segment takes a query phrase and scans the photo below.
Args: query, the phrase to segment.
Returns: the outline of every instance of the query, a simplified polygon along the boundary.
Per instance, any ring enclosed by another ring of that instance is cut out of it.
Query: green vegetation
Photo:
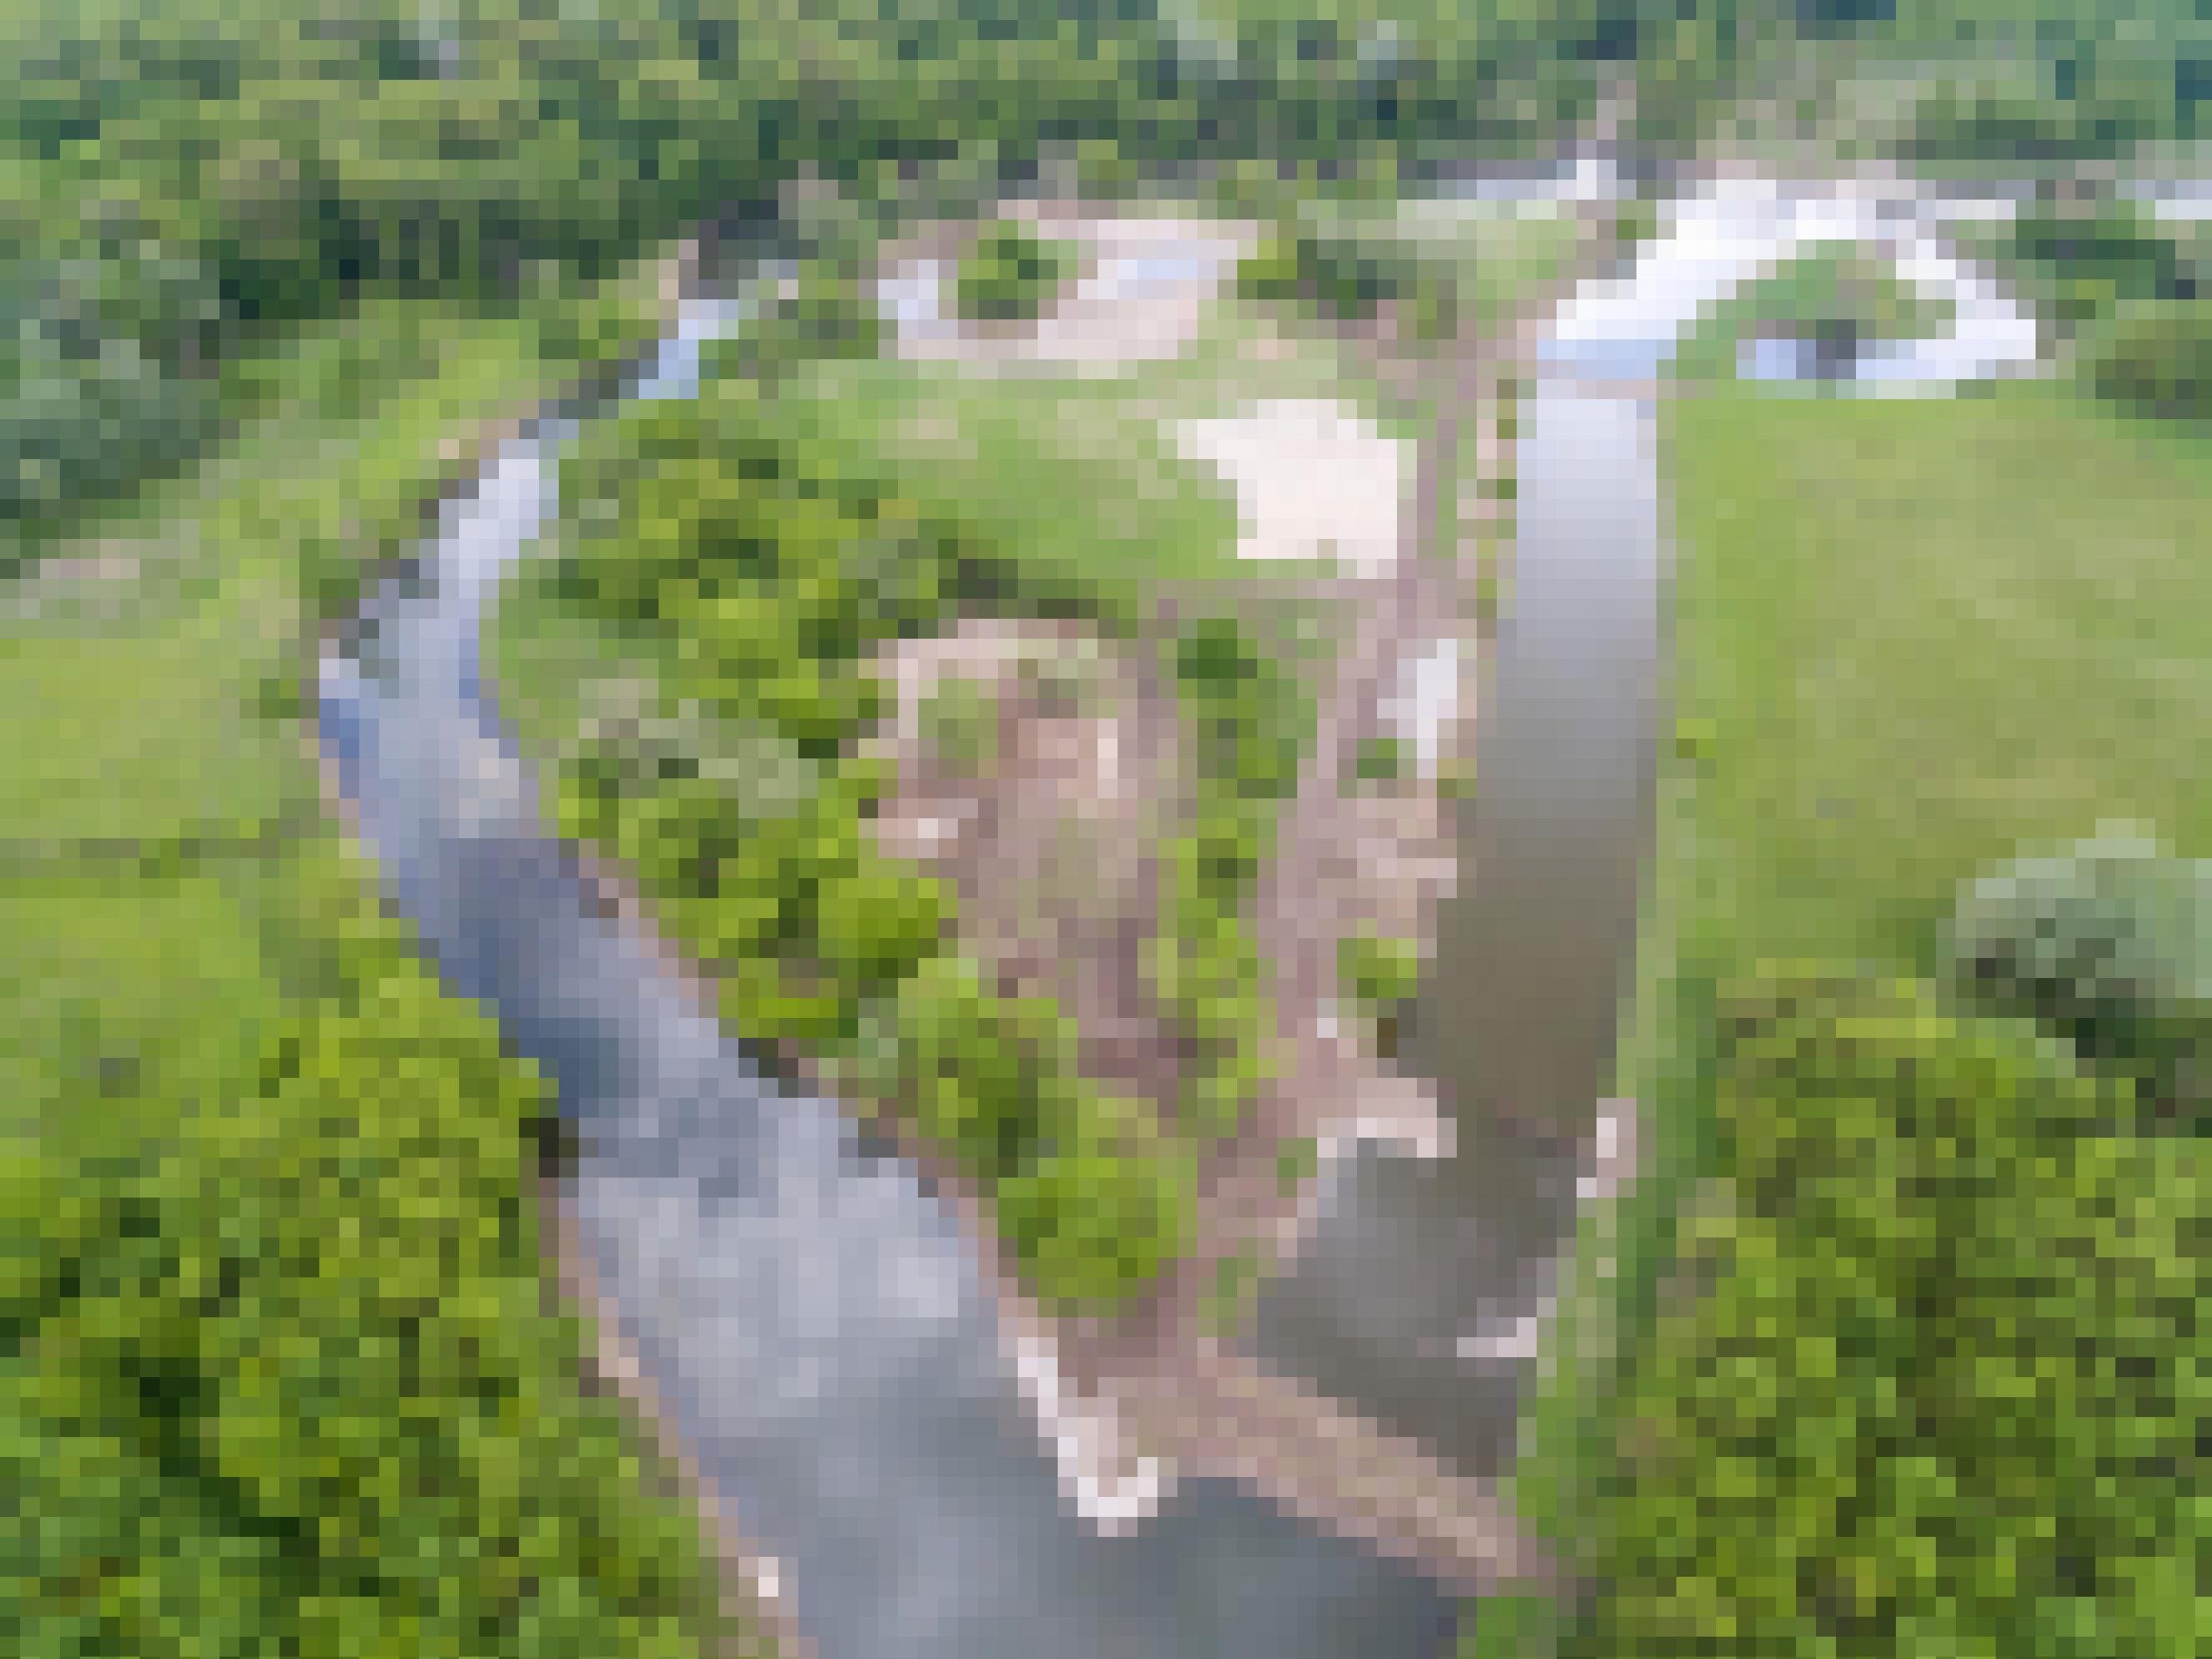
[[[1451,269],[1400,241],[1291,228],[1277,232],[1243,261],[1238,270],[1238,291],[1253,301],[1300,305],[1334,321],[1371,319],[1386,302],[1400,313],[1403,323],[1416,338],[1449,338],[1460,325],[1460,298]]]
[[[2200,426],[2212,416],[2212,297],[2140,307],[2112,325],[2087,354],[2087,382],[2098,397],[2131,414],[2157,419],[2196,421]]]
[[[2110,319],[2123,309],[2147,302],[2167,302],[2191,297],[2208,267],[2201,254],[2143,209],[2123,203],[2057,204],[2021,214],[1999,240],[1997,251],[2006,268],[2020,278],[2031,304],[2068,329]]]
[[[1354,761],[1354,780],[1359,784],[1389,784],[1404,781],[1413,775],[1413,758],[1403,740],[1385,735],[1364,738],[1358,745]]]
[[[922,739],[934,756],[950,761],[974,776],[988,776],[995,769],[1000,758],[1002,713],[998,698],[972,680],[953,673],[935,687],[923,700],[920,711]]]
[[[1166,872],[1159,936],[1151,942],[1147,972],[1164,1015],[1178,1027],[1183,1059],[1182,1109],[1186,1127],[1204,1137],[1235,1133],[1257,1091],[1273,1076],[1273,1010],[1247,909],[1260,867],[1271,848],[1280,804],[1293,792],[1313,714],[1293,671],[1269,659],[1231,618],[1210,616],[1187,625],[1166,648],[1186,726],[1194,738],[1197,789],[1186,825],[1163,850]]]
[[[1668,1238],[1668,1270],[1626,1352],[1613,1401],[1613,1477],[1581,1516],[1589,1561],[1607,1585],[1562,1650],[1587,1655],[1706,1653],[1717,1636],[1765,1654],[1988,1652],[2061,1656],[2160,1655],[2185,1650],[2201,1625],[2196,1566],[2205,1540],[2190,1492],[2197,1425],[2189,1379],[2204,1355],[2185,1335],[2211,1280],[2198,1224],[2212,1176],[2202,1145],[2110,1133],[2120,1089],[2081,1073],[2058,1047],[2025,1027],[1956,1020],[1916,985],[1782,976],[1724,991],[1709,1031],[1711,1164]]]
[[[2058,200],[2026,211],[2010,226],[1967,238],[1971,251],[1985,258],[2015,287],[2029,307],[2047,320],[2060,355],[2095,396],[2129,413],[2155,418],[2200,419],[2212,404],[2212,231],[2202,226],[2171,226],[2130,203]]]
[[[862,821],[886,781],[854,746],[885,705],[866,662],[877,644],[977,612],[1086,617],[1113,635],[1127,632],[1145,604],[1146,581],[1102,560],[1087,569],[1018,543],[1028,518],[955,514],[945,478],[899,451],[866,448],[892,417],[826,434],[810,416],[845,371],[893,368],[849,363],[797,373],[774,387],[716,379],[695,403],[634,412],[588,435],[566,468],[557,551],[520,580],[500,608],[497,671],[529,741],[559,757],[560,827],[632,868],[665,926],[720,971],[731,1025],[752,1041],[796,1042],[825,1060],[857,1096],[905,1115],[998,1198],[1006,1242],[1038,1290],[1054,1301],[1096,1305],[1139,1290],[1189,1236],[1191,1158],[1237,1127],[1271,1066],[1262,968],[1245,914],[1280,800],[1294,787],[1310,714],[1293,672],[1271,661],[1228,617],[1200,612],[1164,642],[1164,667],[1191,732],[1193,796],[1161,849],[1163,917],[1146,969],[1187,1059],[1171,1125],[1104,1096],[1079,1075],[1066,1020],[1048,1005],[1004,999],[956,949],[951,896],[869,846]],[[994,763],[1000,714],[990,693],[956,677],[939,686],[921,713],[935,751],[983,774]],[[1086,685],[1038,670],[1038,690],[1079,707]],[[742,332],[720,361],[748,361]],[[1100,1195],[1079,1202],[1078,1182],[1097,1180]]]
[[[885,473],[920,512],[958,519],[1022,569],[1030,592],[1057,591],[1127,616],[1155,578],[1200,577],[1234,570],[1238,507],[1234,492],[1212,470],[1182,457],[1137,404],[1162,389],[1144,383],[1021,377],[981,378],[949,366],[885,361],[830,362],[793,371],[779,390],[778,404],[833,464]],[[742,365],[742,347],[721,354],[726,368]]]
[[[1382,1059],[1395,1060],[1400,1057],[1407,1026],[1414,1016],[1423,966],[1420,941],[1357,934],[1339,940],[1336,963],[1341,996],[1370,1026],[1376,1051]]]
[[[403,0],[350,0],[310,26],[275,0],[143,8],[127,0],[27,0],[0,21],[0,51],[13,70],[0,104],[1,290],[14,323],[0,376],[0,507],[55,535],[85,500],[129,495],[142,478],[181,469],[237,418],[228,369],[234,357],[383,294],[483,309],[522,306],[547,266],[589,277],[709,216],[758,222],[804,171],[877,218],[918,203],[981,202],[1023,170],[1072,153],[1099,179],[1203,159],[1342,155],[1349,120],[1376,154],[1466,131],[1458,84],[1435,76],[1453,53],[1407,52],[1342,80],[1369,30],[1296,40],[1259,21],[1219,58],[1162,18],[1012,4],[958,17],[937,7],[772,9],[728,0],[606,15],[483,0],[433,19]],[[1431,17],[1422,34],[1458,36],[1459,24]]]
[[[2173,1127],[2202,1135],[2212,1093],[2204,1059],[2212,1050],[2212,862],[2167,860],[2150,838],[2111,836],[2075,845],[2059,856],[2015,860],[1970,886],[1944,933],[1944,980],[1963,1001],[1996,1014],[2043,1022],[2087,1061],[2127,1073],[2142,1107],[2130,1128]]]
[[[1850,251],[1805,254],[1758,280],[1744,284],[1700,320],[1685,338],[1674,358],[1675,374],[1686,380],[1733,379],[1743,341],[1763,331],[1808,338],[1847,357],[1876,343],[1926,337],[1940,332],[1950,321],[1948,304],[1932,301],[1900,279],[1879,258]]]
[[[883,321],[868,301],[860,283],[828,261],[809,262],[787,294],[769,299],[732,354],[738,360],[726,365],[730,370],[772,383],[823,362],[870,361],[876,356],[884,331]]]
[[[633,410],[588,434],[564,467],[560,543],[502,604],[501,676],[527,737],[556,756],[561,831],[610,851],[634,872],[665,927],[718,971],[731,1027],[756,1042],[796,1042],[824,1060],[858,1097],[902,1113],[998,1199],[1005,1239],[1037,1291],[1053,1303],[1109,1303],[1143,1285],[1190,1236],[1190,1170],[1142,1112],[1104,1096],[1077,1073],[1073,1028],[1049,1003],[1003,997],[954,949],[951,893],[872,848],[862,823],[886,779],[855,747],[886,705],[866,660],[881,641],[927,630],[965,611],[1079,605],[1081,592],[1063,573],[1039,586],[964,525],[920,513],[912,500],[799,436],[757,383],[714,380],[696,400]],[[970,764],[988,765],[998,714],[980,689],[951,680],[928,715],[935,733]],[[597,653],[597,669],[570,690],[562,683]],[[565,659],[523,643],[567,640]],[[588,700],[592,683],[622,694]]]
[[[1540,290],[1559,279],[1577,256],[1580,228],[1574,213],[1551,207],[1504,212],[1493,204],[1444,198],[1352,199],[1322,197],[1284,204],[1275,213],[1275,228],[1238,267],[1238,290],[1248,300],[1334,322],[1369,320],[1389,303],[1411,339],[1433,343],[1491,331],[1519,319]]]
[[[0,1045],[9,1534],[5,1595],[36,1655],[93,1651],[694,1653],[713,1621],[697,1536],[672,1503],[643,1492],[620,1418],[576,1386],[577,1334],[539,1313],[521,1130],[545,1109],[477,1017],[435,997],[412,947],[324,823],[290,725],[313,629],[422,526],[423,495],[463,438],[560,380],[605,371],[654,325],[642,252],[684,230],[816,257],[728,365],[769,387],[784,436],[729,391],[599,434],[574,475],[582,518],[514,608],[540,663],[588,670],[573,686],[540,672],[530,716],[564,745],[560,811],[641,873],[665,921],[723,966],[733,1024],[873,1079],[996,1191],[1012,1248],[1055,1298],[1110,1302],[1183,1248],[1192,1158],[1265,1075],[1259,967],[1242,914],[1304,715],[1289,678],[1221,622],[1171,645],[1201,760],[1193,814],[1171,843],[1162,994],[1191,1038],[1188,1097],[1174,1134],[1078,1078],[1057,1011],[1000,998],[945,947],[948,896],[873,859],[860,832],[880,777],[852,756],[881,696],[858,669],[869,645],[963,610],[1057,611],[1123,629],[1152,579],[1226,560],[1236,505],[1193,470],[1115,438],[1079,455],[1036,417],[1065,386],[980,395],[954,446],[891,439],[891,423],[948,406],[951,378],[872,361],[878,323],[853,282],[873,234],[913,216],[969,212],[1015,181],[1073,174],[1109,193],[1180,177],[1285,223],[1253,290],[1363,317],[1385,301],[1431,333],[1507,314],[1574,242],[1565,216],[1527,231],[1529,258],[1301,211],[1389,196],[1436,167],[1547,150],[1625,89],[1631,137],[1680,155],[1742,123],[1790,125],[1963,172],[2203,137],[2212,27],[2185,0],[1898,7],[1844,1],[1166,7],[29,0],[0,16],[0,583],[6,1041]],[[1984,1094],[2047,1126],[2094,1087],[2029,1041],[1974,1024],[1869,1036],[1862,990],[1766,995],[1723,1043],[1711,979],[1799,950],[1925,973],[1957,884],[2030,841],[2060,842],[2114,811],[2196,834],[2202,779],[2172,762],[2212,662],[2203,576],[2177,548],[2203,520],[2203,434],[2114,416],[2203,413],[2202,243],[2110,216],[2032,216],[2005,258],[2033,301],[2077,330],[2094,411],[2055,393],[1783,412],[1721,393],[1686,416],[1685,763],[1668,821],[1632,1052],[1649,1078],[1666,1166],[1623,1224],[1623,1306],[1680,1249],[1677,1214],[1746,1218],[1731,1293],[1653,1325],[1623,1397],[1747,1435],[1785,1351],[1757,1286],[1901,1271],[1893,1239],[1820,1263],[1805,1225],[1742,1183],[1714,1211],[1687,1203],[1713,1102],[1845,1098],[1899,1166],[1952,1178],[1954,1156],[1898,1115],[1969,1122]],[[2119,1398],[2165,1377],[2112,1322],[2137,1310],[2162,1218],[2200,1208],[2192,1142],[2141,1152],[2100,1129],[2060,1176],[2004,1152],[2034,1250],[2107,1255],[2117,1290],[2086,1311],[2038,1298],[2019,1309],[2025,1341],[2106,1353],[2118,1381],[2084,1385],[2016,1449],[2021,1510],[2066,1535],[2021,1539],[2008,1610],[1986,1551],[1930,1611],[1925,1561],[1875,1535],[1908,1501],[1877,1492],[1846,1549],[1735,1462],[1698,1489],[1664,1446],[1594,1532],[1628,1592],[1597,1613],[1632,1645],[1667,1643],[1660,1561],[1708,1608],[1739,1597],[1745,1632],[1808,1650],[2175,1651],[2188,1633],[2149,1547],[2092,1548],[2124,1526],[2079,1457],[2151,1459],[2126,1488],[2143,1527],[2185,1533],[2162,1507],[2159,1401]],[[2005,1360],[1913,1373],[1915,1408],[2003,1422]],[[1040,303],[1053,276],[1034,249],[970,270],[985,310]],[[2187,1078],[2161,1040],[2082,1048],[2142,1093]],[[2085,1182],[2154,1212],[2134,1243],[2075,1226]],[[1716,1406],[1697,1363],[1752,1320],[1744,1385]],[[1792,1423],[1876,1439],[1895,1419],[1814,1401]],[[1986,1195],[1907,1216],[1979,1240]],[[1920,1310],[1876,1321],[1890,1353],[1926,1356]],[[1778,1565],[1796,1543],[1840,1565],[1791,1589]],[[1928,1486],[1911,1501],[1936,1519],[1997,1510]],[[2082,1425],[2116,1400],[2143,1443]],[[1751,1529],[1735,1559],[1707,1514]]]
[[[1348,936],[1338,942],[1339,977],[1346,999],[1373,1016],[1413,998],[1417,993],[1421,965],[1419,942],[1361,934]]]
[[[1680,574],[1677,703],[1687,741],[1662,777],[1661,839],[1620,1087],[1642,1102],[1650,1163],[1616,1216],[1590,1224],[1516,1505],[1559,1537],[1586,1540],[1596,1595],[1563,1624],[1529,1607],[1484,1638],[1583,1654],[1701,1651],[1723,1629],[1760,1652],[2162,1653],[2186,1641],[2201,1531],[2176,1483],[2191,1455],[2185,1378],[2203,1358],[2179,1310],[2203,1295],[2202,1169],[2193,1141],[2129,1133],[2172,1024],[2118,1022],[2124,1054],[2065,1041],[2063,1004],[2030,992],[2050,1029],[1972,1018],[1930,985],[1960,937],[2021,939],[2068,914],[2057,892],[1971,886],[2023,847],[2062,845],[2116,817],[2198,833],[2209,804],[2200,773],[2171,765],[2172,733],[2208,690],[2204,574],[2172,556],[2207,505],[2202,441],[2132,428],[2057,387],[2019,386],[1945,403],[1779,401],[1735,387],[1671,406]],[[2179,954],[2191,924],[2166,902],[2069,912],[2136,961]]]
[[[2057,845],[2119,817],[2190,836],[2212,818],[2212,786],[2201,769],[2173,764],[2173,738],[2212,691],[2212,574],[2174,550],[2191,546],[2212,498],[2212,452],[2203,436],[2129,423],[2057,387],[2020,385],[1937,403],[1914,399],[1806,404],[1735,388],[1673,405],[1672,453],[1681,547],[1679,717],[1698,732],[1704,765],[1695,776],[1698,909],[1729,936],[1731,959],[1835,955],[1927,970],[1958,884],[2023,846]]]
[[[149,499],[161,518],[106,544],[137,568],[112,590],[53,568],[3,629],[6,857],[0,871],[0,1586],[15,1651],[40,1657],[88,1653],[701,1655],[729,1637],[694,1516],[665,1491],[623,1408],[583,1389],[584,1331],[548,1310],[532,1179],[550,1095],[477,1012],[442,996],[414,937],[384,914],[374,874],[321,815],[297,730],[265,695],[301,672],[322,581],[410,516],[440,469],[440,441],[574,367],[538,361],[527,322],[488,326],[422,307],[324,325],[262,387],[264,416],[197,476]]]
[[[956,305],[964,317],[991,321],[1032,320],[1052,307],[1080,264],[1079,251],[1071,245],[1044,240],[1018,223],[1002,222],[983,228],[960,261],[954,284]]]

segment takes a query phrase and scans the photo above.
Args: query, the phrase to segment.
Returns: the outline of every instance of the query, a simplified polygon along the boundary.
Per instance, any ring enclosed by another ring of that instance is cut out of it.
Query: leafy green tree
[[[2205,1359],[2193,1311],[2207,1291],[2203,1215],[2208,1175],[2202,1144],[2112,1133],[2120,1086],[2083,1073],[2062,1047],[2026,1026],[1947,1015],[1927,988],[1787,974],[1726,994],[1714,1032],[1716,1164],[1671,1229],[1670,1273],[1649,1325],[1623,1346],[1603,1489],[1580,1513],[1595,1590],[1561,1650],[1569,1654],[1703,1654],[1721,1636],[1746,1651],[1809,1655],[1972,1652],[2061,1656],[2164,1654],[2188,1645],[2199,1625],[2204,1522],[2191,1496],[2197,1415],[2191,1380]]]

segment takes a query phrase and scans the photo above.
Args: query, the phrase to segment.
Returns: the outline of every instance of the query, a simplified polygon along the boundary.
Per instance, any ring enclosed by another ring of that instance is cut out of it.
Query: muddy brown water
[[[1293,1269],[1263,1293],[1251,1342],[1257,1357],[1358,1405],[1473,1474],[1497,1474],[1510,1466],[1528,1366],[1462,1358],[1461,1341],[1516,1321],[1549,1286],[1550,1264],[1574,1224],[1578,1155],[1610,1085],[1613,1042],[1636,930],[1639,866],[1648,849],[1663,572],[1652,399],[1583,388],[1570,375],[1540,377],[1520,414],[1520,502],[1511,605],[1496,632],[1478,702],[1475,800],[1461,809],[1461,879],[1443,907],[1427,994],[1409,1036],[1408,1069],[1437,1079],[1442,1109],[1457,1126],[1457,1154],[1431,1162],[1376,1149],[1333,1166],[1316,1227]]]

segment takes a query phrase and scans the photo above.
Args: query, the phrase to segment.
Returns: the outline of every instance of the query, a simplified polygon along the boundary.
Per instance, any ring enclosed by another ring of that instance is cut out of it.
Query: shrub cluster
[[[1672,1224],[1672,1277],[1626,1355],[1607,1416],[1617,1436],[1608,1472],[1578,1522],[1599,1590],[1580,1608],[1565,1650],[1587,1655],[1988,1653],[2085,1659],[2186,1651],[2202,1627],[2201,1376],[2208,1167],[2203,1142],[2112,1133],[2124,1086],[2081,1070],[2063,1047],[2021,1023],[1953,1017],[1928,987],[1783,973],[1723,994],[1711,1044],[1713,1174]]]
[[[1269,659],[1227,617],[1205,617],[1188,624],[1165,648],[1196,758],[1196,796],[1188,822],[1168,844],[1161,929],[1148,964],[1152,988],[1182,1039],[1185,1121],[1201,1134],[1231,1134],[1270,1074],[1273,1013],[1248,912],[1253,883],[1271,846],[1279,805],[1294,789],[1310,721],[1304,693],[1292,672]]]
[[[0,312],[10,324],[0,343],[0,520],[37,528],[58,524],[73,503],[122,491],[142,477],[169,469],[207,440],[222,408],[220,385],[198,355],[202,328],[212,331],[221,312],[216,273],[203,263],[162,247],[129,226],[105,236],[82,236],[53,246],[46,258],[0,264]]]
[[[1338,952],[1339,979],[1345,998],[1372,1016],[1378,1016],[1393,1006],[1410,1000],[1418,992],[1422,956],[1417,941],[1356,933],[1340,940]]]
[[[112,870],[43,875],[44,893],[0,888],[29,984],[0,1056],[0,1593],[11,1653],[54,1659],[74,1654],[635,1654],[692,1659],[714,1626],[717,1591],[693,1516],[640,1478],[640,1448],[618,1403],[581,1390],[576,1323],[547,1317],[526,1127],[550,1109],[541,1081],[505,1055],[487,1019],[442,996],[413,939],[379,913],[371,873],[319,835],[263,859],[221,852],[122,884]]]
[[[951,945],[953,897],[945,885],[875,850],[864,823],[888,782],[882,763],[860,757],[855,743],[886,710],[887,695],[866,660],[883,641],[935,628],[984,594],[1019,601],[1023,578],[954,526],[921,522],[906,503],[782,431],[752,384],[714,381],[698,399],[637,409],[589,435],[564,470],[562,544],[532,577],[545,600],[627,648],[649,671],[612,684],[562,762],[558,785],[562,830],[608,848],[631,869],[674,934],[720,969],[726,1015],[743,1038],[805,1044],[856,1091],[905,1114],[998,1201],[1005,1239],[1033,1288],[1050,1303],[1097,1305],[1141,1288],[1188,1241],[1193,1220],[1189,1169],[1146,1133],[1143,1116],[1080,1078],[1072,1028],[1047,1001],[1005,998]],[[989,711],[946,708],[945,720],[971,734]]]
[[[1430,338],[1448,337],[1455,329],[1461,313],[1457,285],[1447,271],[1407,248],[1382,241],[1286,227],[1268,236],[1238,267],[1237,285],[1241,296],[1255,301],[1306,306],[1339,321],[1370,319],[1385,302],[1397,306],[1415,334]]]
[[[2021,280],[2039,307],[2069,330],[2111,319],[2125,310],[2143,304],[2159,305],[2195,298],[2202,275],[2197,259],[2148,211],[2129,203],[2100,202],[2093,204],[2054,204],[2023,212],[2014,221],[1999,249],[2002,262]]]
[[[809,262],[793,282],[792,290],[772,300],[752,325],[739,337],[735,347],[738,371],[771,382],[796,364],[831,359],[873,358],[884,332],[883,320],[859,281],[820,262]]]
[[[2114,833],[2094,837],[2053,857],[2015,860],[1967,887],[1945,932],[1945,969],[1948,985],[1966,1005],[1992,1013],[2037,1021],[2067,1040],[2083,1060],[2129,1078],[2140,1100],[2139,1127],[2163,1125],[2203,1133],[2212,1095],[2212,862],[2171,860],[2147,836]]]
[[[2157,418],[2201,422],[2212,417],[2212,297],[2137,306],[2105,331],[2086,355],[2087,382],[2097,397],[2135,412]]]
[[[1079,256],[1072,246],[1042,239],[1018,223],[1002,222],[984,228],[960,262],[955,281],[955,301],[960,314],[973,319],[994,321],[1029,320],[1038,317],[1054,302],[1076,269]]]

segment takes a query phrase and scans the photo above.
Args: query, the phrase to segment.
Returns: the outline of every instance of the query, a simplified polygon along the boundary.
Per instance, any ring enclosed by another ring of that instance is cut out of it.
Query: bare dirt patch
[[[963,943],[996,972],[1007,994],[1052,996],[1078,1023],[1083,1068],[1095,1081],[1143,1101],[1172,1099],[1176,1065],[1141,969],[1143,945],[1159,928],[1157,850],[1185,794],[1174,695],[1151,665],[1074,625],[970,619],[947,635],[896,642],[877,666],[895,695],[894,713],[876,749],[895,763],[895,787],[879,805],[873,830],[881,847],[949,881],[957,894]]]

